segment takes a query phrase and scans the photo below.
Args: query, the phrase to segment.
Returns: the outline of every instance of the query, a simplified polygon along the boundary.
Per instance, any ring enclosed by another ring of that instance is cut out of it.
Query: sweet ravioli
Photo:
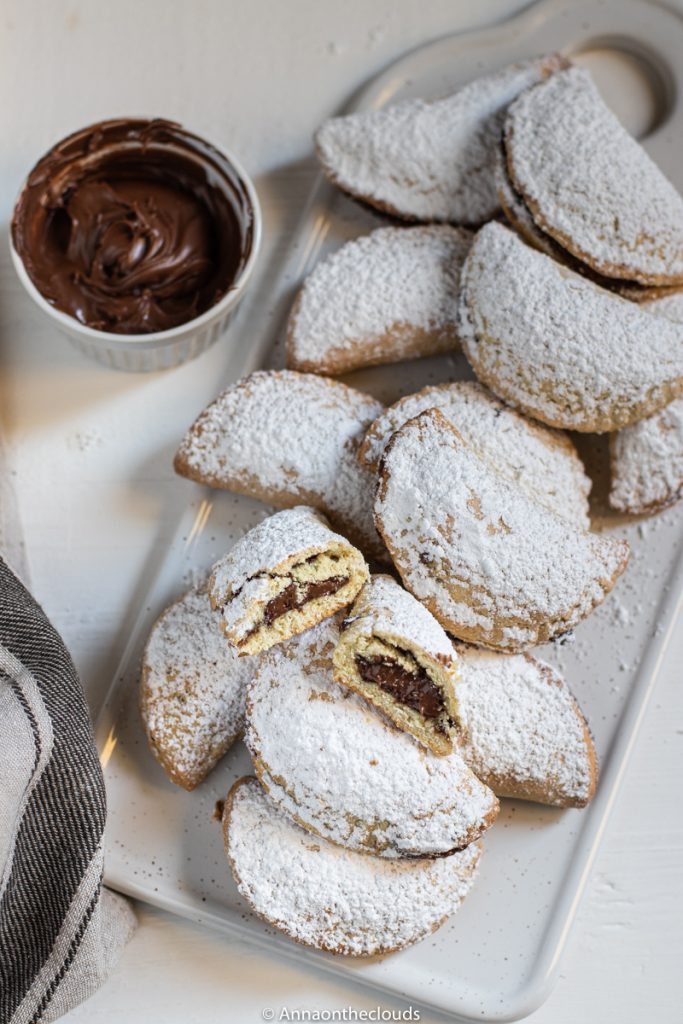
[[[372,523],[373,477],[357,463],[357,450],[365,430],[384,408],[370,396],[326,377],[287,371],[257,371],[225,390],[199,417],[186,434],[174,459],[176,472],[198,482],[253,497],[275,506],[287,508],[305,503],[322,511],[337,529],[354,542],[370,557],[384,557],[384,551]]]
[[[274,647],[259,659],[259,668],[247,694],[247,729],[245,735],[258,778],[279,808],[305,829],[350,850],[387,858],[443,856],[468,846],[488,828],[498,813],[498,803],[493,793],[475,777],[457,751],[442,757],[433,756],[410,736],[384,721],[362,698],[333,682],[333,653],[340,636],[337,620],[329,619],[286,644]]]
[[[463,349],[479,380],[504,400],[547,425],[586,432],[612,431],[650,415],[683,393],[683,325],[656,315],[602,288],[525,244],[515,233],[501,224],[491,222],[477,233],[463,269],[461,295],[461,336]]]
[[[193,789],[206,777],[244,731],[245,697],[246,685],[255,671],[255,660],[239,659],[224,639],[217,616],[213,613],[206,588],[202,586],[191,590],[162,614],[152,629],[143,654],[140,700],[141,713],[151,750],[171,780],[187,790]]]
[[[610,436],[611,488],[609,498],[610,505],[617,511],[630,514],[650,514],[661,510],[677,502],[683,495],[683,399],[678,399],[654,415]]]
[[[240,539],[226,556],[213,567],[209,585],[211,604],[219,611],[226,638],[241,655],[253,655],[306,630],[352,602],[369,575],[363,556],[345,539],[331,530],[321,515],[312,509],[302,506],[280,512],[266,519]]]
[[[465,381],[427,387],[403,398],[385,410],[369,428],[360,447],[359,460],[376,474],[386,445],[393,435],[404,423],[430,408],[437,408],[471,446],[496,467],[500,474],[532,494],[554,511],[584,528],[589,526],[588,499],[591,483],[573,444],[564,432],[550,429],[521,415],[507,406],[477,382]]]
[[[471,232],[443,225],[419,227],[383,228],[349,242],[316,266],[305,281],[292,309],[287,332],[287,365],[293,369],[333,375],[346,373],[362,367],[445,353],[458,346],[458,308],[460,271],[471,242]]]
[[[677,502],[683,495],[683,399],[677,399],[654,415],[620,431],[613,433],[610,437],[611,487],[609,499],[611,507],[620,512],[631,514],[650,514],[661,510]],[[644,308],[658,316],[664,316],[683,324],[683,294],[678,292],[648,303]]]
[[[498,473],[495,468],[473,450],[437,409],[428,410],[411,420],[394,435],[383,456],[375,508],[376,523],[407,589],[422,601],[448,632],[472,643],[512,653],[551,639],[573,628],[603,600],[627,565],[629,549],[627,542],[587,532],[558,515]]]
[[[398,951],[428,936],[456,911],[471,888],[482,852],[477,842],[458,854],[433,860],[388,861],[343,849],[304,831],[272,803],[255,778],[243,778],[234,785],[225,803],[223,821],[225,848],[239,892],[259,916],[297,942],[327,952],[356,957],[380,955]]]
[[[538,226],[521,196],[516,192],[509,178],[505,150],[501,146],[496,162],[495,173],[498,196],[503,213],[510,224],[527,243],[574,271],[583,275],[602,287],[615,292],[624,298],[637,302],[646,302],[678,290],[682,285],[666,287],[640,284],[635,281],[624,280],[614,277],[608,277],[599,273],[577,258]]]
[[[456,689],[458,702],[462,755],[476,775],[500,796],[528,800],[561,807],[583,807],[589,803],[595,792],[598,773],[597,757],[588,724],[566,683],[553,667],[528,654],[504,655],[458,644],[459,677]]]
[[[655,286],[683,284],[683,198],[605,104],[587,71],[573,67],[561,71],[521,95],[508,109],[504,133],[507,167],[513,188],[518,192],[539,228],[599,274]]]
[[[494,148],[499,145],[505,110],[516,96],[567,63],[557,55],[513,65],[471,82],[450,96],[432,101],[411,99],[380,109],[326,120],[315,136],[318,157],[328,178],[347,193],[385,212],[412,221],[478,225],[496,214],[498,207],[493,171]]]
[[[457,720],[455,686],[458,674],[457,659],[451,642],[443,629],[427,609],[391,577],[377,574],[366,584],[342,624],[340,639],[333,656],[334,680],[361,695],[400,728],[411,734],[436,755],[452,753]]]

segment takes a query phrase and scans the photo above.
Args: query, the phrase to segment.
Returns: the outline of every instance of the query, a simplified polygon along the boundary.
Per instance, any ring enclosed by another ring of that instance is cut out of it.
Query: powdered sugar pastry
[[[481,853],[480,843],[450,857],[433,860],[387,861],[349,851],[308,834],[273,805],[255,779],[242,779],[234,787],[225,805],[224,828],[226,850],[240,893],[261,917],[300,943],[337,954],[363,956],[390,953],[414,943],[428,935],[456,911],[472,884]]]

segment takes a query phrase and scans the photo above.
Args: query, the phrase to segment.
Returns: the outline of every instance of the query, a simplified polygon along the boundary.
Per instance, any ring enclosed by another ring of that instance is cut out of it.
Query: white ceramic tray
[[[216,802],[251,764],[240,743],[202,786],[189,795],[170,785],[147,749],[136,706],[140,651],[154,618],[266,511],[259,503],[178,481],[178,529],[140,611],[96,730],[109,794],[105,882],[121,891],[309,962],[411,1001],[469,1020],[513,1020],[528,1014],[547,996],[557,973],[559,959],[682,599],[683,575],[679,567],[683,513],[676,508],[650,521],[625,523],[605,516],[606,445],[595,438],[582,447],[596,480],[595,511],[599,527],[627,535],[634,546],[631,567],[606,604],[576,631],[575,643],[540,652],[564,670],[592,724],[603,772],[597,795],[590,809],[562,811],[506,800],[497,823],[488,834],[479,880],[459,914],[432,937],[413,948],[375,963],[354,963],[298,948],[245,912],[223,855],[220,829],[212,817]],[[534,6],[515,19],[475,34],[450,36],[408,54],[362,90],[349,109],[370,109],[409,95],[437,96],[476,76],[520,58],[560,49],[591,65],[605,94],[670,177],[683,189],[683,108],[674,98],[682,92],[683,21],[667,10],[643,2],[561,3],[554,0]],[[248,372],[265,361],[277,362],[284,317],[296,285],[322,255],[379,222],[320,181],[272,293],[255,295],[233,326],[253,345],[236,373]],[[387,401],[427,383],[469,375],[462,356],[356,373],[349,379]],[[178,423],[179,438],[188,424]]]

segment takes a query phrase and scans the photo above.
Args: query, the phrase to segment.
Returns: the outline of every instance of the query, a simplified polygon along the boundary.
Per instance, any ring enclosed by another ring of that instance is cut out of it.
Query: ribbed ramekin
[[[262,222],[259,202],[253,183],[237,159],[226,150],[200,137],[194,137],[210,151],[213,160],[220,159],[230,172],[230,177],[237,177],[243,190],[243,200],[248,206],[251,219],[251,249],[235,280],[226,293],[218,302],[196,318],[168,330],[144,334],[121,334],[93,329],[55,307],[47,301],[32,281],[10,237],[11,258],[19,278],[29,296],[57,328],[83,353],[112,368],[134,372],[149,372],[175,367],[199,355],[216,342],[226,329],[248,286],[260,249]],[[226,190],[227,198],[234,204],[235,197]],[[21,197],[25,181],[19,193]]]

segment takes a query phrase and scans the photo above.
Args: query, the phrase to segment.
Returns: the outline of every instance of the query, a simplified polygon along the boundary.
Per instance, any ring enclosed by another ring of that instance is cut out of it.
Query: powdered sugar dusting
[[[470,225],[479,224],[496,214],[498,203],[493,176],[493,154],[500,140],[505,110],[514,98],[560,65],[562,58],[554,57],[513,65],[469,83],[451,96],[430,102],[419,99],[407,100],[382,109],[327,120],[316,133],[316,145],[322,165],[332,180],[348,192],[398,216],[417,221],[442,221]]]
[[[267,517],[240,539],[233,547],[212,569],[211,588],[217,602],[228,600],[252,578],[260,574],[275,570],[294,559],[299,560],[326,550],[333,544],[342,545],[350,551],[351,547],[345,539],[332,531],[321,516],[314,509],[304,506],[298,506]]]
[[[362,433],[383,408],[375,399],[341,383],[317,376],[289,371],[258,371],[227,389],[201,415],[185,437],[176,456],[176,469],[182,474],[209,485],[243,493],[283,507],[306,503],[323,510],[338,528],[372,555],[380,555],[383,550],[372,524],[371,508],[374,485],[372,475],[359,465],[356,456]]]
[[[610,289],[624,298],[639,302],[646,302],[653,297],[659,297],[668,290],[613,277],[608,277],[599,273],[577,258],[539,227],[522,199],[514,189],[509,178],[504,149],[501,147],[496,159],[495,176],[498,195],[506,218],[526,242],[578,273],[586,276],[601,287]]]
[[[213,768],[244,728],[245,686],[254,673],[258,659],[239,659],[226,642],[204,586],[192,590],[165,611],[152,630],[143,656],[141,703],[142,715],[152,748],[174,780],[189,788],[199,783]]]
[[[325,609],[318,608],[317,617],[322,618],[351,602],[369,573],[362,555],[340,535],[333,532],[317,511],[303,505],[274,514],[260,523],[239,540],[227,555],[214,565],[209,582],[209,593],[213,606],[220,611],[226,638],[245,654],[251,654],[263,639],[261,631],[271,625],[264,617],[270,602],[294,585],[297,598],[303,598],[302,608],[284,607],[283,616],[288,613],[286,628],[284,618],[276,617],[286,631],[272,635],[269,646],[309,627],[313,622],[305,616],[312,610],[303,587],[312,581],[338,576],[344,580],[337,589],[335,600]],[[251,645],[257,632],[256,647]]]
[[[644,304],[643,308],[654,315],[667,317],[672,320],[679,323],[683,323],[683,291],[674,291],[650,300]]]
[[[438,410],[429,410],[405,424],[395,435],[385,453],[375,509],[377,522],[407,588],[423,601],[449,632],[469,641],[513,652],[568,631],[602,600],[626,565],[628,543],[579,530],[502,477],[460,437]]]
[[[612,507],[618,511],[637,514],[659,510],[676,501],[683,495],[683,399],[678,399],[653,416],[615,433],[610,439],[612,482],[609,501]]]
[[[475,839],[490,823],[498,808],[493,794],[476,779],[457,752],[442,758],[430,754],[409,736],[388,725],[361,698],[333,682],[331,657],[339,636],[337,619],[330,619],[292,641],[271,649],[260,661],[259,671],[249,689],[246,740],[261,780],[282,810],[316,833],[350,849],[371,852],[383,857],[434,855],[462,847]]]
[[[316,948],[347,955],[366,956],[391,952],[412,944],[428,935],[456,910],[471,887],[482,850],[478,843],[457,854],[436,860],[388,861],[348,851],[311,835],[292,822],[272,804],[255,779],[239,782],[226,807],[226,848],[240,892],[258,914],[297,941]]]
[[[390,576],[379,574],[373,576],[360,593],[349,616],[345,621],[348,626],[348,632],[362,631],[363,635],[374,635],[389,639],[400,637],[408,646],[427,653],[430,657],[444,665],[455,664],[453,646],[448,636],[429,610]]]
[[[520,192],[539,226],[594,269],[609,276],[636,280],[646,284],[665,284],[683,280],[683,199],[640,145],[632,138],[604,102],[587,71],[573,67],[556,74],[519,97],[510,107],[505,126],[508,166],[513,185]]]
[[[591,798],[595,783],[594,755],[587,734],[587,726],[567,685],[552,667],[528,655],[505,656],[458,645],[461,668],[456,690],[464,736],[461,751],[473,771],[502,795],[529,796],[555,805],[584,804]]]
[[[407,421],[429,408],[438,408],[471,446],[493,465],[501,475],[518,484],[551,509],[583,528],[589,528],[588,499],[591,483],[572,443],[566,435],[530,421],[505,405],[477,382],[456,382],[448,384],[427,387],[402,399],[382,413],[368,430],[359,453],[361,460],[371,468],[377,468],[386,445],[395,431]]]
[[[525,244],[512,230],[494,222],[483,227],[475,238],[462,274],[461,333],[463,348],[478,377],[498,395],[549,425],[594,432],[617,429],[652,413],[683,393],[683,326],[663,317],[655,317],[639,306],[606,291]]]
[[[610,450],[612,481],[610,504],[618,511],[636,514],[657,511],[679,500],[683,493],[683,399],[678,399],[651,417],[612,435],[610,439]],[[678,292],[648,303],[644,308],[653,313],[683,323],[683,293]]]
[[[443,353],[453,348],[457,338],[457,317],[460,271],[471,242],[471,234],[463,229],[435,225],[409,228],[383,228],[349,242],[327,259],[318,264],[306,280],[293,310],[288,329],[288,364],[294,368],[318,372],[343,373],[362,366]]]

